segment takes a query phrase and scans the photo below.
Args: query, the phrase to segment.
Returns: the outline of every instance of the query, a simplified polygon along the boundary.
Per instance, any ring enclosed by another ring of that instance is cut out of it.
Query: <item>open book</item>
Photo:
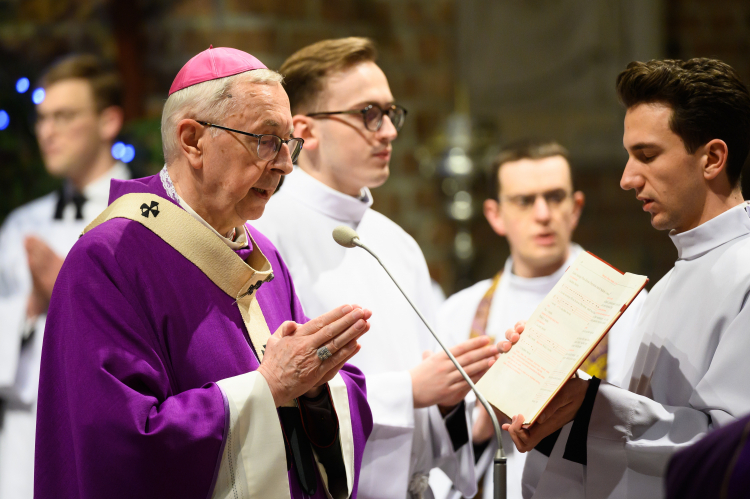
[[[531,424],[568,379],[572,376],[647,283],[648,279],[644,276],[621,272],[589,252],[582,252],[529,318],[519,341],[507,354],[501,355],[499,359],[479,381],[477,387],[490,403],[509,417],[522,414],[526,424]]]

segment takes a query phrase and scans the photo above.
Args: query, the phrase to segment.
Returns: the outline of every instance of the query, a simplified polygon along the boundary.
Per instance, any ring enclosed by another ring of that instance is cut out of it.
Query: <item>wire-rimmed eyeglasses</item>
[[[392,105],[385,108],[382,108],[376,104],[371,104],[362,109],[330,112],[318,112],[305,115],[309,117],[327,116],[339,114],[361,114],[364,122],[365,128],[371,131],[378,131],[382,126],[384,114],[388,116],[397,131],[400,131],[404,123],[407,110],[403,107],[399,105]]]
[[[195,120],[200,124],[208,127],[212,127],[253,137],[258,139],[257,149],[257,153],[260,159],[269,161],[274,159],[280,150],[282,144],[287,144],[290,152],[292,163],[296,162],[304,143],[304,139],[298,138],[283,139],[277,135],[271,134],[255,134],[234,129],[203,121]]]

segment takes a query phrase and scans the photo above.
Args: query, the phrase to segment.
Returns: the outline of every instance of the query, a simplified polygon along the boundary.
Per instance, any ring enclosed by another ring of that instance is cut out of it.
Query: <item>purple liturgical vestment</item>
[[[227,436],[229,409],[218,382],[258,369],[240,311],[231,299],[196,266],[140,223],[116,217],[87,232],[73,247],[60,272],[51,301],[43,349],[39,395],[35,471],[35,498],[204,498],[211,497]],[[256,297],[271,333],[285,321],[306,322],[289,274],[274,246],[251,226],[250,234],[273,268],[275,279],[260,286]],[[364,376],[349,364],[340,371],[347,389],[354,447],[353,498],[355,494],[364,443],[372,428],[371,412],[366,402]],[[151,193],[171,202],[158,175],[136,180],[112,183],[110,202],[127,193]],[[305,498],[292,469],[288,474],[291,498]],[[315,498],[327,497],[319,477]],[[252,248],[236,251],[244,259]]]
[[[712,432],[689,447],[674,454],[669,464],[666,479],[667,499],[705,499],[709,498],[738,499],[750,497],[750,441],[748,437],[750,430],[750,416],[747,416]]]

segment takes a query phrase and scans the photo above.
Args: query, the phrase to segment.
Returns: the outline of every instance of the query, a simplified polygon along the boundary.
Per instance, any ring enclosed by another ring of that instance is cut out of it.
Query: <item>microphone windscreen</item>
[[[332,234],[335,241],[340,245],[344,247],[351,248],[355,247],[354,240],[358,239],[358,235],[356,231],[349,227],[344,225],[340,225],[334,229]]]

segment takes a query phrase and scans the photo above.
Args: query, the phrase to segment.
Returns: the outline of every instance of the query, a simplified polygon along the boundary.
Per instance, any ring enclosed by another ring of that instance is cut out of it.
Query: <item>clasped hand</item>
[[[29,269],[32,278],[33,286],[27,305],[27,317],[33,318],[47,311],[55,282],[63,263],[63,259],[58,255],[43,241],[35,236],[27,236],[24,241],[24,246],[26,251]]]
[[[574,419],[585,397],[589,381],[574,377],[567,381],[532,425],[523,428],[524,416],[519,414],[512,417],[511,423],[502,424],[502,429],[508,431],[518,450],[522,452],[527,452],[533,449],[543,439]],[[525,327],[525,321],[521,321],[512,328],[506,331],[505,336],[507,340],[506,345],[518,343]]]
[[[441,412],[445,413],[460,403],[471,389],[445,352],[441,351],[436,353],[428,352],[423,352],[423,361],[410,371],[415,408],[429,407],[437,404]],[[488,337],[482,336],[465,341],[457,345],[450,350],[458,362],[464,369],[473,382],[477,381],[491,366],[497,358],[498,349],[495,345],[491,345]]]
[[[324,314],[301,325],[291,321],[284,322],[268,340],[263,359],[258,369],[267,382],[277,407],[281,406],[302,395],[315,396],[322,390],[323,385],[332,379],[349,359],[361,349],[357,339],[369,330],[370,325],[367,321],[373,313],[358,306],[346,305]],[[332,355],[327,360],[321,360],[316,353],[321,346],[326,346]]]

